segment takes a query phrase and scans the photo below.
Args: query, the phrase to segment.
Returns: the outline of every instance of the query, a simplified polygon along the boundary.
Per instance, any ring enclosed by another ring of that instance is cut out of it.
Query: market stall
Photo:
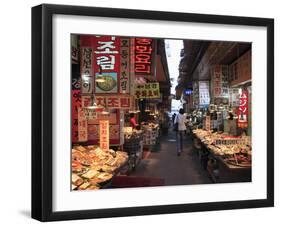
[[[194,143],[195,149],[199,151],[201,154],[200,158],[204,168],[208,170],[211,178],[216,182],[220,182],[251,181],[251,166],[252,156],[251,137],[247,136],[238,136],[234,137],[226,134],[209,131],[201,129],[193,130],[194,138]]]
[[[74,146],[72,150],[72,190],[94,190],[110,186],[110,183],[114,176],[121,172],[122,168],[125,167],[128,160],[128,156],[126,152],[120,151],[115,151],[110,149],[106,151],[97,146]]]

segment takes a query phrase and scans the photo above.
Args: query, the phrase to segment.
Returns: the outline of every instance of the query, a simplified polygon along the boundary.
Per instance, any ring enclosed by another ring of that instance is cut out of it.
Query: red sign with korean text
[[[111,111],[110,109],[110,115],[107,115],[97,114],[97,118],[88,120],[88,144],[97,145],[99,142],[99,123],[101,120],[105,120],[109,121],[109,131],[110,131],[109,135],[110,141],[110,145],[113,145],[120,144],[120,110],[116,109],[112,109]],[[114,131],[119,135],[112,136],[112,132]],[[112,130],[111,132],[112,128],[116,128],[113,131]],[[115,130],[119,129],[118,130],[118,131]]]
[[[119,85],[120,71],[120,38],[112,36],[94,36],[92,46],[94,50],[93,61],[94,69],[95,73],[94,75],[95,79],[101,75],[106,81],[102,83],[95,82],[95,93],[117,93],[119,88],[118,83]]]
[[[212,83],[212,89],[213,97],[216,98],[225,98],[229,97],[228,78],[228,66],[222,65],[215,65],[213,68],[211,77]]]
[[[73,143],[78,142],[78,109],[81,108],[81,101],[80,90],[72,90],[72,141]]]
[[[243,128],[247,128],[248,126],[248,96],[248,92],[247,90],[243,90],[240,96],[239,102],[239,106],[237,111],[238,117],[238,127]]]
[[[95,99],[97,105],[101,105],[109,109],[124,109],[122,110],[128,109],[126,110],[132,109],[133,103],[133,97],[129,95],[109,95],[105,96],[96,96]]]
[[[154,74],[154,55],[155,47],[153,39],[149,38],[135,38],[135,75],[137,76],[152,77]]]

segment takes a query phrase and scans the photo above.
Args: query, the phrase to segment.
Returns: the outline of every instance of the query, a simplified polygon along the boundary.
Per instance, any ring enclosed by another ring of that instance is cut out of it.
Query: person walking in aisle
[[[183,137],[186,130],[186,124],[185,126],[186,118],[184,115],[184,109],[181,108],[176,116],[174,120],[174,125],[176,128],[175,127],[177,142],[177,155],[180,156],[180,155],[183,150]]]

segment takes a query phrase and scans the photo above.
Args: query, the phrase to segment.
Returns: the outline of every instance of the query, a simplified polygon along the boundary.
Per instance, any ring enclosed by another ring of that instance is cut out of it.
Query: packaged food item
[[[74,173],[72,173],[72,184],[73,184],[77,186],[81,185],[83,183],[83,179],[76,174]]]
[[[117,169],[122,165],[128,160],[128,153],[121,151],[115,151],[111,149],[106,151],[96,146],[85,146],[87,147],[79,146],[75,146],[72,150],[72,184],[73,189],[84,190],[95,190],[99,188],[99,184],[105,183],[112,178]]]
[[[86,182],[84,183],[78,187],[78,190],[86,190],[91,184],[88,182]]]
[[[82,175],[82,177],[89,179],[90,179],[97,175],[98,173],[99,175],[99,171],[93,170],[89,170],[89,171]]]

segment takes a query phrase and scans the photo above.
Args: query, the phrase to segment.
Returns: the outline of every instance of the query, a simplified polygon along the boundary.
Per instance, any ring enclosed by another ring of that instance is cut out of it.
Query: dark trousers
[[[176,132],[177,142],[177,152],[179,153],[183,151],[183,141],[184,131],[178,131]]]

